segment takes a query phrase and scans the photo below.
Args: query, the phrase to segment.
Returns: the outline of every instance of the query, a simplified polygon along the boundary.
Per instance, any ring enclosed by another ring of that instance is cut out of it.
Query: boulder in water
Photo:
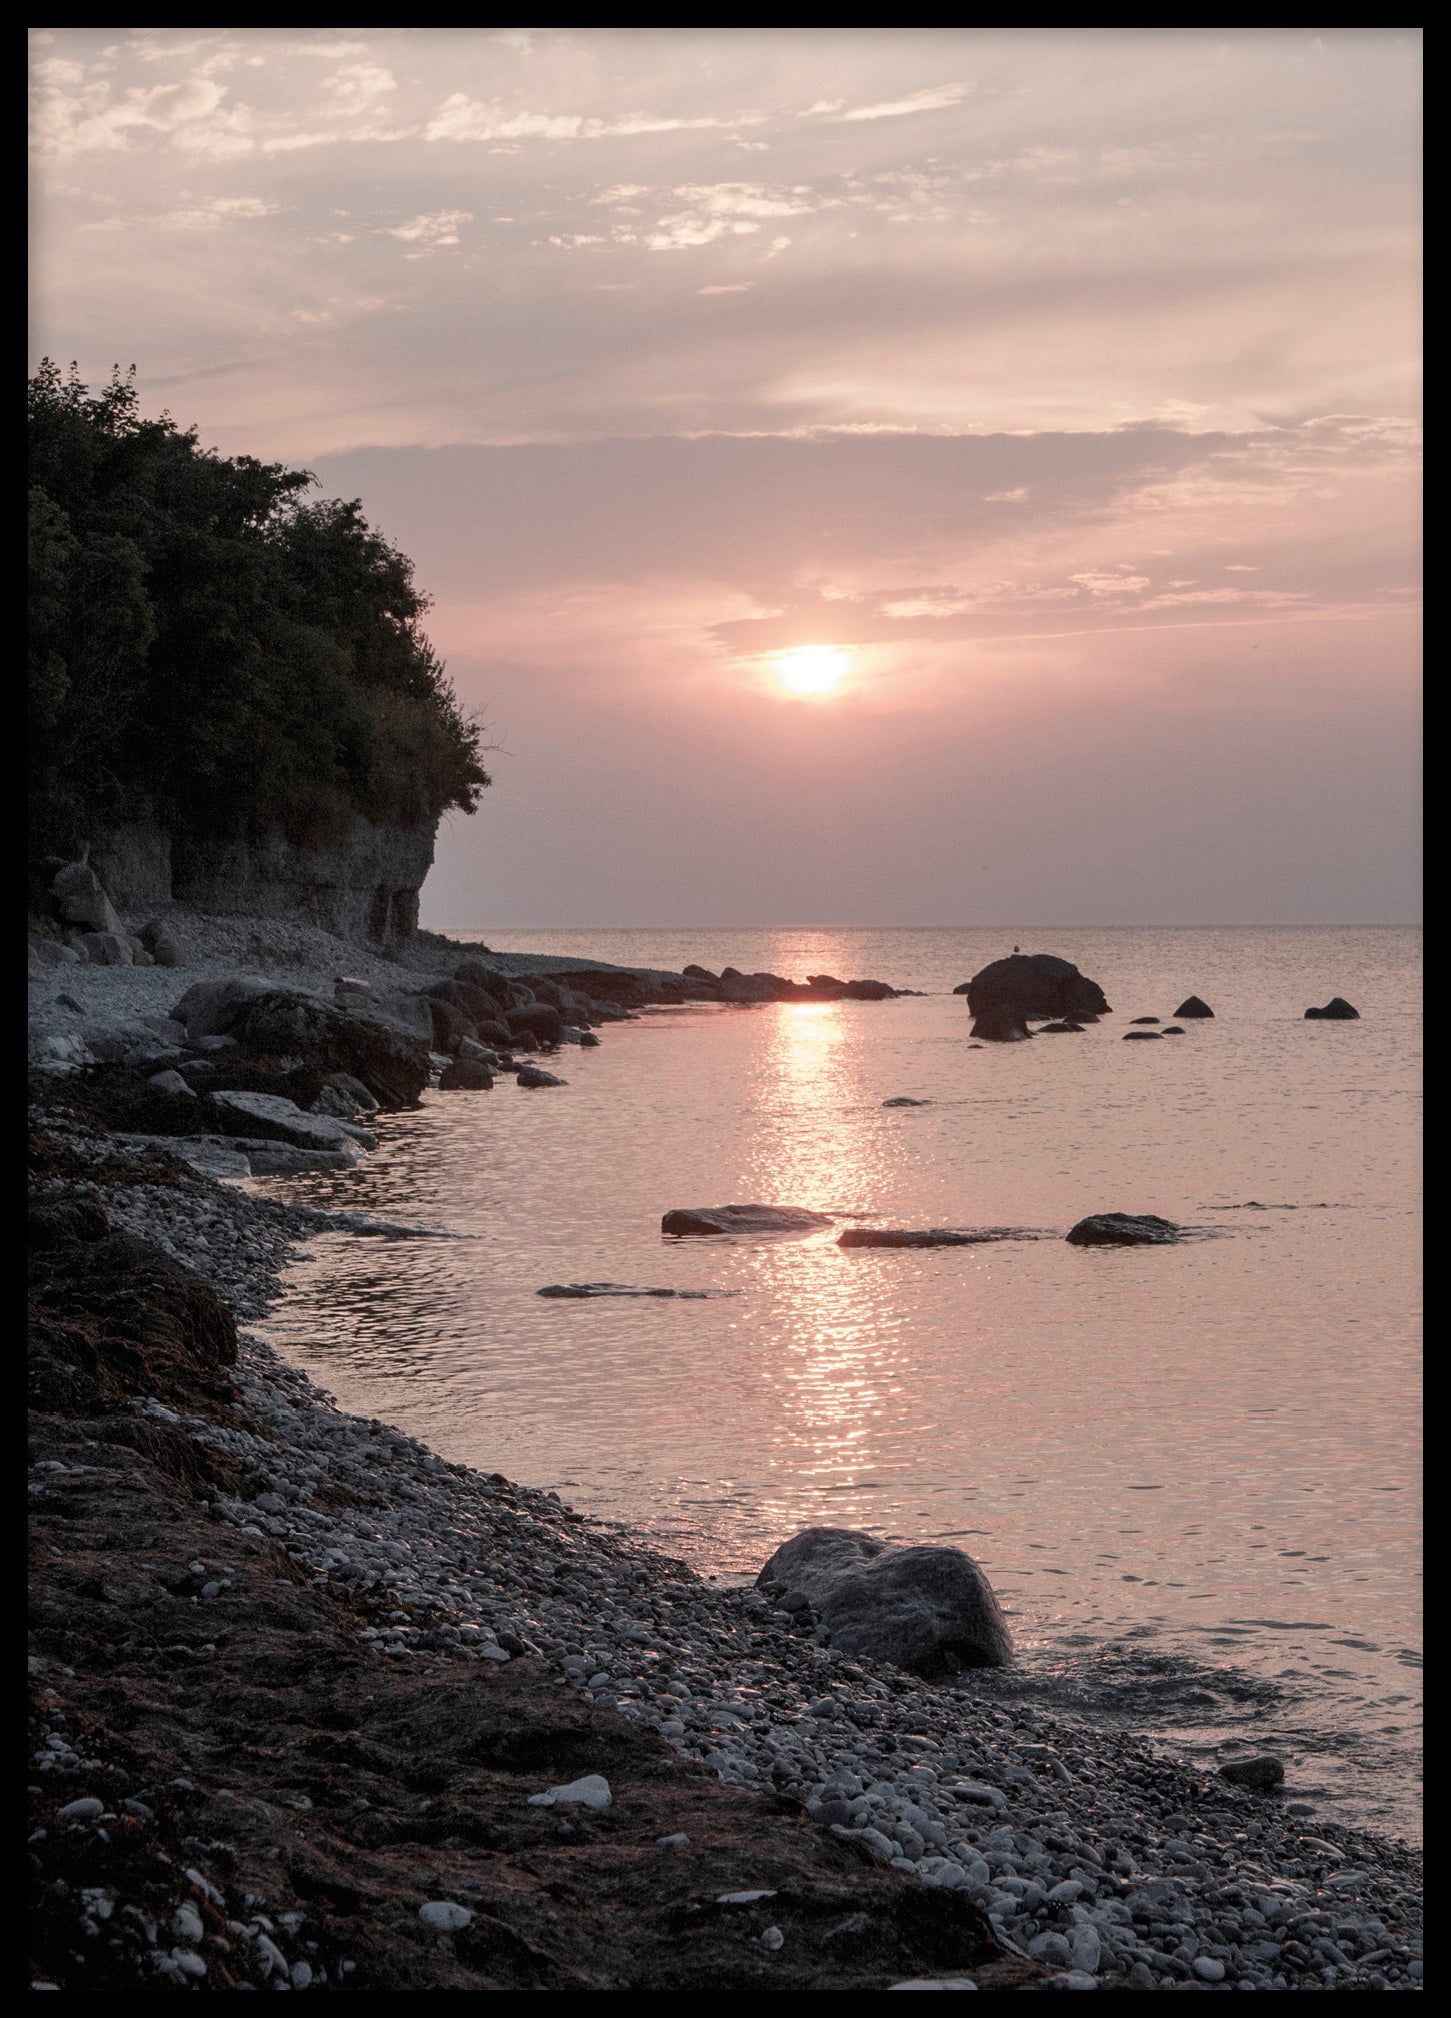
[[[993,1005],[976,1014],[969,1035],[992,1042],[1016,1042],[1031,1038],[1034,1033],[1028,1029],[1023,1016],[1016,1010],[1007,1006]]]
[[[715,1208],[673,1209],[662,1216],[662,1233],[680,1236],[714,1236],[738,1233],[808,1233],[827,1227],[833,1223],[831,1216],[803,1208],[757,1204],[743,1204]]]
[[[1244,1787],[1257,1791],[1267,1792],[1282,1786],[1285,1779],[1285,1770],[1281,1759],[1268,1755],[1229,1761],[1219,1768],[1220,1777],[1233,1785]]]
[[[965,992],[974,1021],[972,1035],[995,1041],[1013,1041],[1018,1035],[1026,1035],[1025,1022],[1031,1018],[1071,1020],[1111,1013],[1102,989],[1069,962],[1048,954],[1027,955],[1015,954],[989,964],[956,992]]]
[[[1337,996],[1322,1007],[1311,1007],[1305,1011],[1305,1020],[1359,1020],[1359,1012],[1343,998]]]
[[[1072,1033],[1081,1034],[1084,1028],[1083,1024],[1070,1020],[1058,1020],[1042,1025],[1036,1034],[1059,1034]]]
[[[881,1103],[884,1108],[895,1108],[922,1107],[933,1103],[929,1100],[918,1099],[906,1096],[896,1096],[886,1099]]]
[[[457,1057],[451,1061],[441,1074],[439,1085],[441,1091],[464,1090],[487,1090],[492,1088],[494,1082],[492,1073],[484,1063],[467,1057]]]
[[[1142,1040],[1158,1040],[1163,1033],[1158,1030],[1140,1029],[1132,1029],[1124,1033],[1124,1041]]]
[[[1071,1245],[1154,1245],[1171,1244],[1177,1241],[1180,1230],[1176,1224],[1156,1215],[1132,1215],[1117,1213],[1092,1215],[1077,1223],[1065,1237]]]
[[[1215,1012],[1200,998],[1191,994],[1175,1011],[1174,1015],[1179,1018],[1213,1018]]]
[[[925,1677],[940,1677],[971,1668],[1007,1666],[1012,1657],[1011,1636],[996,1597],[981,1569],[964,1551],[939,1545],[896,1547],[861,1531],[818,1527],[804,1530],[773,1553],[756,1580],[786,1610],[815,1615],[818,1638],[853,1659],[886,1662]]]
[[[539,1001],[526,1006],[510,1009],[504,1019],[512,1039],[516,1042],[529,1039],[540,1045],[557,1046],[562,1040],[563,1023],[560,1011],[554,1005]]]
[[[1136,1025],[1158,1025],[1162,1020],[1156,1015],[1143,1015],[1129,1020]]]

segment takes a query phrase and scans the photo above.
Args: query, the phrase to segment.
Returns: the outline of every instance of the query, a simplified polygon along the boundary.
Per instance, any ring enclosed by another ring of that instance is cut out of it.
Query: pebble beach
[[[344,1607],[360,1661],[391,1672],[526,1667],[546,1686],[662,1742],[682,1762],[743,1793],[799,1805],[812,1825],[911,1886],[961,1895],[985,1915],[1002,1950],[1037,1965],[1020,1988],[1257,1990],[1420,1988],[1419,1861],[1405,1845],[1331,1824],[1308,1831],[1279,1798],[1188,1769],[1149,1741],[1103,1733],[1010,1700],[986,1669],[931,1683],[885,1666],[876,1671],[818,1644],[758,1588],[721,1587],[615,1525],[576,1514],[558,1496],[449,1463],[388,1424],[350,1415],[246,1327],[268,1311],[295,1246],[323,1229],[365,1242],[434,1237],[420,1229],[306,1208],[202,1176],[145,1145],[100,1137],[51,1115],[43,1124],[75,1161],[63,1192],[102,1203],[112,1229],[150,1242],[211,1286],[241,1327],[234,1404],[222,1413],[143,1396],[130,1403],[136,1415],[193,1444],[231,1488],[208,1486],[199,1503],[215,1537],[185,1602],[190,1627],[227,1600],[229,1551],[266,1546],[284,1552],[298,1582]],[[41,1834],[96,1831],[130,1797],[112,1786],[100,1806],[82,1789],[86,1762],[59,1712],[46,1722],[43,1698],[32,1790],[53,1812]],[[292,1928],[252,1927],[245,1900],[226,1903],[231,1941],[254,1956],[250,1987],[346,1987],[346,1958],[311,1960],[305,1907]],[[206,1949],[179,1902],[173,1924],[133,1938],[155,1972],[178,1987],[205,1987]],[[159,1011],[177,981],[155,972],[93,977]],[[30,1477],[33,1510],[77,1480],[72,1459],[43,1458]],[[75,1911],[99,1931],[122,1915],[128,1902],[113,1893]],[[964,1968],[879,1987],[977,1987]],[[768,1958],[788,1939],[774,1923],[752,1937]],[[50,1004],[40,1026],[54,1031],[70,1012]],[[422,1924],[443,1940],[455,1923],[437,1914]],[[50,1662],[31,1659],[41,1687]]]

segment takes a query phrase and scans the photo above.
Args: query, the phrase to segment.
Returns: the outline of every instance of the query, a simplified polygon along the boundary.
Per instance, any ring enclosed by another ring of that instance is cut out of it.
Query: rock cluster
[[[1153,1214],[1136,1215],[1116,1213],[1091,1215],[1075,1224],[1064,1238],[1071,1244],[1089,1246],[1132,1246],[1172,1244],[1178,1240],[1181,1230],[1172,1222]]]
[[[1112,1012],[1101,988],[1069,962],[1048,954],[1028,955],[1015,954],[991,963],[953,992],[965,994],[973,1020],[971,1035],[996,1042],[1018,1041],[1033,1034],[1026,1027],[1030,1020],[1082,1023]]]

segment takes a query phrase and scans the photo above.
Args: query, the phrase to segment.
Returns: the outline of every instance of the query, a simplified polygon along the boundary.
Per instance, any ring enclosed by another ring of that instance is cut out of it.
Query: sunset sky
[[[413,557],[452,679],[500,746],[481,812],[446,825],[423,907],[431,925],[1396,922],[1415,916],[1420,38],[1411,30],[54,30],[35,33],[33,347],[98,379],[135,360],[144,409],[169,411],[221,450],[306,465]]]

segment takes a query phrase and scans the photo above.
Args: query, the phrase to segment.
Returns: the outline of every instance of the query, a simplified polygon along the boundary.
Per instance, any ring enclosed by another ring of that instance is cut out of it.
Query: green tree
[[[47,359],[30,384],[30,662],[33,852],[66,851],[121,820],[152,818],[200,846],[282,833],[299,842],[341,835],[358,813],[383,823],[434,820],[449,806],[471,812],[489,779],[481,761],[481,729],[465,718],[421,625],[427,608],[409,560],[369,527],[358,502],[309,500],[310,473],[202,449],[195,430],[140,415],[132,368],[95,393]]]

